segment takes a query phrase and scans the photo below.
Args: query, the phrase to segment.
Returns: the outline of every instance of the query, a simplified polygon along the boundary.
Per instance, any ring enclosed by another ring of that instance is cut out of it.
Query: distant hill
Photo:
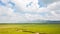
[[[33,21],[28,22],[31,23],[60,23],[60,21],[56,21],[48,20],[35,20]]]
[[[47,23],[60,23],[60,21],[47,21]]]

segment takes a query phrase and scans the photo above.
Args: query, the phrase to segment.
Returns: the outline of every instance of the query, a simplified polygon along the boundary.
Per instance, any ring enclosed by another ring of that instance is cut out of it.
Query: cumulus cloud
[[[4,23],[12,23],[10,22],[15,23],[16,23],[20,21],[20,22],[27,21],[24,17],[25,16],[19,13],[15,13],[13,9],[4,7],[1,6],[0,9],[0,24],[1,22]]]
[[[15,10],[17,9],[11,8],[11,7],[8,2],[8,1],[3,0],[2,2],[1,0],[1,2],[6,4],[6,6],[1,5],[0,8],[0,23],[8,23],[13,22],[11,23],[16,23],[20,21],[20,22],[27,21],[24,17],[25,16],[19,13],[16,13]],[[0,4],[1,4],[2,3],[0,3]],[[13,7],[14,7],[14,6],[13,5]]]
[[[8,22],[13,22],[14,23],[14,22],[23,22],[24,21],[24,22],[27,22],[27,21],[34,21],[34,20],[60,20],[60,16],[59,16],[60,15],[60,5],[59,4],[60,4],[60,0],[50,0],[50,2],[46,0],[42,0],[42,2],[45,2],[45,4],[47,4],[47,6],[46,7],[42,7],[40,5],[38,5],[38,0],[11,0],[11,2],[13,2],[12,4],[10,3],[9,5],[8,0],[5,1],[5,0],[2,0],[6,4],[6,6],[0,6],[0,22],[7,22],[8,23]],[[13,3],[15,3],[14,5]],[[14,8],[12,8],[14,6]],[[46,2],[48,2],[46,3]],[[47,3],[48,3],[48,4]],[[28,6],[27,6],[28,5]]]

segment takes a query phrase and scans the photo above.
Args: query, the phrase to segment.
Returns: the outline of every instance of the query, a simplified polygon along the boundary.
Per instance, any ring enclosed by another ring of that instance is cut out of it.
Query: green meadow
[[[41,34],[60,34],[60,24],[0,24],[0,34],[36,34],[36,32],[40,33]]]

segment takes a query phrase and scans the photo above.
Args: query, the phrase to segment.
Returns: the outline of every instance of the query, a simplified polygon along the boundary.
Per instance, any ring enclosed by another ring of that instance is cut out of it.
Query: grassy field
[[[60,24],[0,24],[0,34],[36,34],[36,32],[40,33],[41,34],[60,34]]]

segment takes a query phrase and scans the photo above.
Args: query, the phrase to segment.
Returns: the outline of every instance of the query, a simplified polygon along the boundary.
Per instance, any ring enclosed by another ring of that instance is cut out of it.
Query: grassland
[[[0,34],[36,34],[34,33],[30,33],[33,32],[38,32],[42,34],[60,34],[60,24],[0,24]],[[29,32],[23,32],[25,31],[31,31]],[[23,31],[20,31],[21,30]]]

